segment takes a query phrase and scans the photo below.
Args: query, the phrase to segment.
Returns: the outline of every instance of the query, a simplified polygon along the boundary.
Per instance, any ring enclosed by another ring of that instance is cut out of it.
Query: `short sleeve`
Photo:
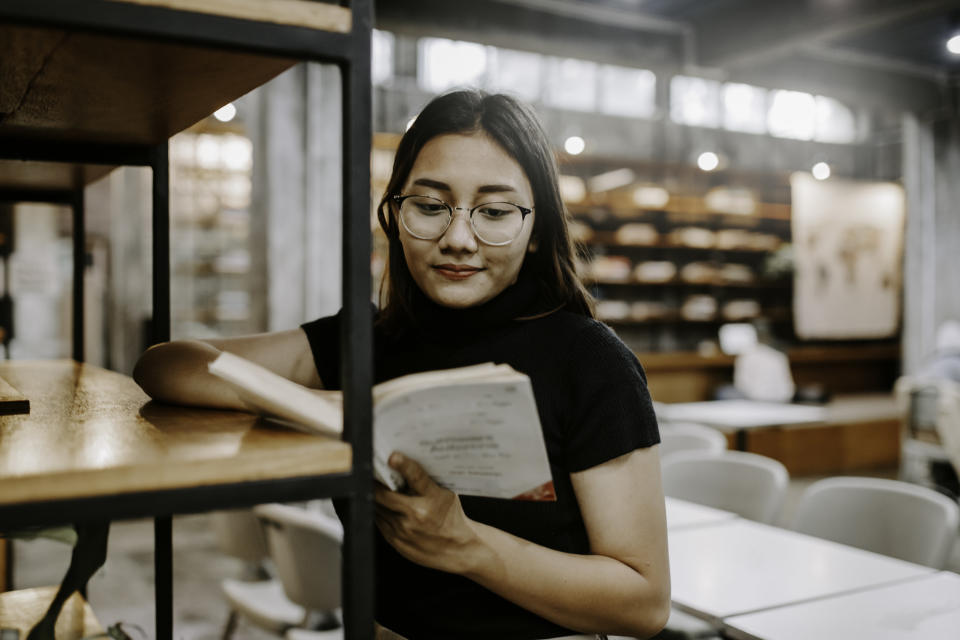
[[[572,472],[585,470],[640,448],[650,447],[660,442],[659,431],[643,368],[634,354],[606,325],[594,321],[579,331],[571,345],[567,371],[567,379],[571,402],[565,440],[565,457],[568,470]]]
[[[336,390],[341,389],[340,378],[340,325],[341,311],[335,315],[325,317],[305,323],[301,327],[307,336],[318,373],[325,389]]]

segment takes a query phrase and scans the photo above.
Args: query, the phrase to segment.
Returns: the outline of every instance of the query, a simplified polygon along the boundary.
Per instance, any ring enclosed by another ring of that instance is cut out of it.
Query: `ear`
[[[527,252],[530,253],[535,253],[538,248],[538,240],[535,234],[532,234],[528,243]]]

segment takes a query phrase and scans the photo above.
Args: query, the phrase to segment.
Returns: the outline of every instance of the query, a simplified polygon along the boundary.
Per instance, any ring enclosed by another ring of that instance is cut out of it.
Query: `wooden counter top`
[[[131,378],[90,365],[61,361],[16,361],[0,363],[0,375],[30,400],[30,414],[0,417],[0,504],[109,495],[118,493],[170,489],[347,472],[351,465],[351,447],[345,442],[271,425],[247,413],[186,408],[152,403]]]

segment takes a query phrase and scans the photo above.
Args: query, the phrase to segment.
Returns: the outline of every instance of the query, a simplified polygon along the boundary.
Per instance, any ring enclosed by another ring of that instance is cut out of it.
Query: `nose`
[[[450,224],[444,233],[439,239],[439,247],[443,252],[461,253],[475,253],[478,249],[477,239],[469,220],[469,211],[461,208],[454,208]]]

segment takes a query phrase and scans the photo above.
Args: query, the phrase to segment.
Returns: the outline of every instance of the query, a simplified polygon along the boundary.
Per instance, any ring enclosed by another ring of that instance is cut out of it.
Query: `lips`
[[[482,271],[482,268],[465,265],[447,263],[447,264],[432,265],[432,268],[438,273],[444,277],[451,280],[464,280]]]

